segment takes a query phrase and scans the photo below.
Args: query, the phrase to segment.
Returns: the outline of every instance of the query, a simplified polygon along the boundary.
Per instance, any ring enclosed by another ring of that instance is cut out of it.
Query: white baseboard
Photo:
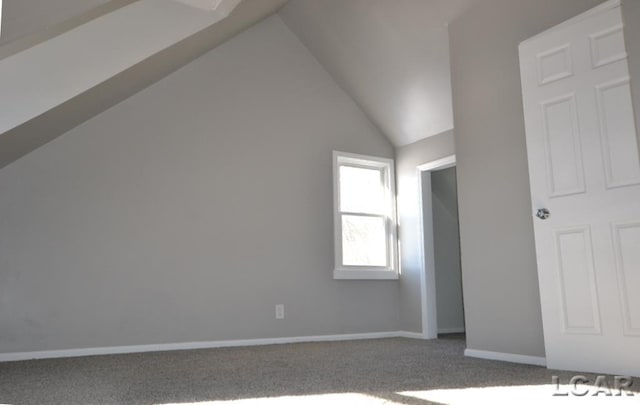
[[[542,357],[530,356],[513,354],[478,350],[470,349],[466,349],[464,353],[465,356],[490,360],[504,361],[513,363],[526,364],[546,367],[546,358]]]
[[[457,327],[453,328],[438,328],[438,334],[446,334],[463,333],[465,332],[465,328],[463,327]]]
[[[426,340],[426,339],[423,333],[416,332],[400,331],[402,332],[398,332],[398,337],[421,340]]]
[[[0,353],[0,362],[22,361],[27,360],[61,358],[119,354],[167,351],[235,347],[258,346],[293,343],[322,342],[377,339],[400,337],[422,339],[422,334],[402,331],[386,332],[351,334],[292,337],[257,339],[199,342],[122,346],[60,350],[6,353]]]

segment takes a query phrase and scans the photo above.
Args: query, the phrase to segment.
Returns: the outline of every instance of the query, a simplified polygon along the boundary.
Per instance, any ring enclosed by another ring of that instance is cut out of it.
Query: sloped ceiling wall
[[[396,146],[403,146],[453,128],[448,32],[446,24],[478,0],[291,0],[279,13],[285,22],[336,80],[356,101],[367,115]]]
[[[121,51],[124,56],[131,57],[149,51],[140,41],[131,43],[131,47],[122,45],[123,38],[135,38],[138,34],[136,19],[145,21],[139,26],[147,28],[140,31],[147,43],[165,37],[169,32],[179,28],[193,31],[186,39],[182,34],[160,47],[152,46],[156,53],[130,67],[125,64],[105,75],[105,68],[116,58],[107,58],[108,62],[99,62],[95,56],[89,60],[89,68],[83,68],[87,52],[78,51],[78,45],[88,46],[92,53],[96,41],[84,40],[89,36],[83,36],[95,21],[91,20],[74,31],[72,26],[65,31],[56,33],[53,41],[44,42],[37,47],[45,62],[35,64],[27,61],[25,69],[4,66],[8,74],[0,76],[4,78],[4,83],[0,83],[0,89],[7,85],[17,91],[28,108],[33,107],[26,96],[19,91],[22,85],[17,85],[12,79],[12,74],[35,71],[34,77],[42,81],[41,66],[70,66],[56,69],[57,73],[67,76],[66,80],[44,81],[47,86],[34,86],[27,76],[23,81],[39,94],[36,101],[47,103],[46,108],[41,108],[36,117],[32,114],[18,126],[13,125],[0,135],[0,169],[90,118],[154,83],[279,9],[286,0],[245,0],[226,18],[214,24],[215,18],[206,12],[167,0],[113,0],[106,5],[96,8],[87,14],[92,14],[122,3],[130,4],[115,12],[97,16],[97,31],[111,50]],[[49,52],[50,46],[55,41],[58,45],[65,40],[71,42],[70,52],[80,59],[82,66],[60,56],[61,52]],[[16,53],[12,48],[23,45],[24,40],[18,40],[0,47],[0,61],[6,62],[25,55]],[[15,122],[16,115],[10,111],[19,107],[8,91],[0,91],[0,95],[4,95],[0,104],[8,107],[1,110]],[[184,12],[211,25],[207,28],[198,23],[196,28],[187,22],[179,23],[179,16]],[[75,79],[78,72],[80,80],[98,74],[101,78],[94,87],[80,86],[83,81]],[[125,34],[123,22],[109,23],[116,12],[127,17],[130,32]],[[52,103],[51,98],[43,97],[45,88],[54,87],[57,102]],[[58,89],[75,92],[76,96],[59,98]],[[156,13],[164,9],[165,22],[158,21]],[[111,44],[114,37],[120,37],[120,42]],[[83,38],[76,43],[68,37]],[[27,49],[33,57],[35,47]],[[6,58],[2,59],[4,51],[10,51]],[[74,83],[73,87],[67,87],[63,83]],[[155,33],[148,28],[155,25]],[[117,36],[110,33],[119,29]],[[33,36],[29,35],[26,42],[30,42]],[[5,125],[12,120],[1,120]],[[146,19],[148,13],[155,16]],[[115,70],[121,72],[112,77]],[[232,3],[236,0],[231,0],[222,4]],[[51,55],[51,63],[46,63]],[[134,16],[129,13],[137,10]]]
[[[92,9],[108,2],[110,0],[2,0],[3,9],[2,16],[2,33],[0,36],[0,45],[7,43],[24,36],[31,34],[79,15]]]
[[[447,24],[476,0],[393,0],[292,0],[279,12],[286,23],[342,87],[348,92],[383,133],[397,146],[404,146],[453,128]],[[3,24],[0,45],[39,31],[105,4],[109,0],[4,0]]]

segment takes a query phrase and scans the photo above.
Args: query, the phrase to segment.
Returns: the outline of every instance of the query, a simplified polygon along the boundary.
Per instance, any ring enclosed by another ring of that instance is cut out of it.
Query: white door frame
[[[419,222],[420,244],[419,248],[422,266],[420,273],[421,307],[422,321],[422,334],[424,339],[437,339],[438,332],[437,319],[436,284],[434,253],[434,237],[431,193],[428,193],[429,198],[423,199],[422,180],[423,173],[436,171],[456,166],[456,155],[451,155],[446,157],[419,165],[416,169],[416,176],[418,189],[419,209]]]

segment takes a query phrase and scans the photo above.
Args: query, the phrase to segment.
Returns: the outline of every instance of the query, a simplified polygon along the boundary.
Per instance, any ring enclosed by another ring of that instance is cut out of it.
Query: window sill
[[[398,280],[399,276],[397,272],[392,270],[384,270],[352,269],[335,269],[333,275],[334,280]]]

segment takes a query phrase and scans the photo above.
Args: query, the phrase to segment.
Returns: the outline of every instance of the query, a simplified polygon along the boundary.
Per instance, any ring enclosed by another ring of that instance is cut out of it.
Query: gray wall
[[[2,14],[2,32],[0,36],[0,45],[10,42],[19,38],[42,30],[88,11],[109,1],[110,0],[4,0]]]
[[[402,330],[413,332],[422,332],[422,312],[420,281],[421,273],[425,270],[422,256],[423,240],[420,231],[421,226],[420,185],[421,179],[417,172],[417,166],[451,155],[455,154],[453,132],[449,131],[442,134],[434,136],[396,150],[396,166],[399,224],[399,238],[401,249],[401,276],[400,280],[401,294]]]
[[[623,13],[625,25],[625,31],[626,43],[629,56],[630,71],[632,78],[632,89],[635,103],[636,121],[638,129],[640,129],[640,1],[636,0],[623,0]]]
[[[429,199],[427,193],[431,193],[434,242],[437,317],[438,333],[448,333],[464,331],[464,319],[460,255],[458,209],[456,171],[455,167],[429,172],[422,173],[423,185],[423,201]],[[431,176],[428,182],[427,176]],[[425,213],[424,218],[429,214]]]
[[[336,150],[390,157],[395,150],[277,17],[269,18],[173,74],[10,165],[0,171],[0,352],[8,352],[161,343],[389,331],[402,328],[398,305],[400,288],[397,281],[333,281],[333,256],[331,150]],[[274,304],[285,304],[286,319],[275,321]]]
[[[602,0],[487,0],[477,4],[450,25],[450,33],[455,139],[458,162],[459,209],[461,230],[462,266],[468,348],[473,349],[544,357],[544,348],[535,256],[519,66],[518,47],[520,42],[599,4]]]

